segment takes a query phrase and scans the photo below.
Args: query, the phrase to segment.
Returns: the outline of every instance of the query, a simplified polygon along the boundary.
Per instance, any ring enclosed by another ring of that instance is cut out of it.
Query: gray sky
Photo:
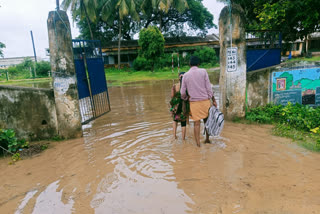
[[[48,48],[47,22],[48,12],[55,9],[55,4],[56,0],[0,0],[0,42],[2,42],[6,45],[6,49],[4,49],[4,57],[33,56],[33,51],[30,33],[32,29],[35,42],[37,56],[44,58],[46,58],[45,53],[45,48]],[[203,3],[214,16],[214,23],[218,25],[218,20],[220,12],[224,5],[221,3],[217,3],[216,0],[204,0]],[[79,33],[75,25],[71,19],[72,36],[77,37]],[[217,30],[212,30],[209,32],[217,32]],[[71,17],[69,14],[69,20]]]

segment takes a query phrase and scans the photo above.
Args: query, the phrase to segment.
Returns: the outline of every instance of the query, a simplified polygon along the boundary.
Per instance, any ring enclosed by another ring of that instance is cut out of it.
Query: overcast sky
[[[0,0],[0,42],[4,43],[7,46],[4,50],[4,56],[6,57],[33,56],[33,51],[30,33],[32,29],[35,42],[37,56],[44,58],[46,58],[45,53],[45,48],[48,48],[47,20],[48,12],[55,9],[56,0]],[[203,0],[203,3],[214,16],[214,22],[217,26],[220,12],[224,5],[221,3],[217,3],[216,0]],[[79,33],[75,24],[71,20],[72,35],[74,39]],[[219,32],[216,30],[212,30],[209,32]]]

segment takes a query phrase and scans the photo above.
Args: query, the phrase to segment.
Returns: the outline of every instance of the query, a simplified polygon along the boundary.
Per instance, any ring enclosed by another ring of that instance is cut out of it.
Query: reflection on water
[[[26,81],[22,82],[24,81],[18,82],[18,81],[13,84],[16,86],[26,87],[39,88],[53,88],[52,85],[52,81],[50,80],[43,82],[30,81],[26,80]]]
[[[26,80],[28,81],[20,82],[15,82],[15,85],[18,86],[26,87],[41,88],[53,88],[52,83],[52,81],[50,80],[42,82],[37,82],[30,80]],[[209,72],[209,78],[212,84],[217,85],[219,82],[219,72],[215,71],[216,72]],[[152,83],[152,81],[142,81],[138,82],[134,82],[123,84],[126,86],[133,86],[138,87],[136,86],[144,87],[147,85],[153,84]]]
[[[189,136],[186,142],[173,140],[171,131],[172,124],[169,112],[170,89],[172,85],[172,81],[156,81],[143,86],[139,84],[125,87],[115,87],[110,89],[110,94],[112,98],[112,112],[103,120],[96,121],[91,129],[86,132],[89,136],[92,129],[95,129],[95,133],[99,132],[99,141],[107,143],[111,147],[110,152],[105,158],[107,168],[112,168],[113,170],[106,174],[102,180],[100,180],[95,194],[91,203],[91,207],[94,208],[96,213],[182,213],[191,211],[190,205],[195,203],[183,189],[179,188],[179,184],[174,169],[174,165],[177,160],[174,153],[179,152],[180,148],[183,144],[188,145],[191,155],[195,150],[199,151],[194,145],[192,134],[192,129],[188,134]],[[212,148],[220,148],[226,146],[222,143]],[[204,153],[213,152],[213,149],[202,152]]]
[[[47,214],[66,213],[71,213],[74,202],[72,198],[69,198],[65,204],[63,201],[63,190],[62,188],[59,192],[58,190],[59,186],[59,180],[57,181],[52,183],[42,192],[40,194],[37,198],[32,214],[41,214],[45,213]]]
[[[222,139],[216,139],[215,146],[205,146],[199,150],[194,144],[192,127],[187,129],[187,140],[183,142],[181,138],[181,131],[179,126],[178,131],[180,137],[177,141],[172,138],[172,120],[169,112],[170,90],[172,86],[172,81],[154,81],[144,85],[133,85],[122,87],[112,87],[109,91],[112,108],[111,112],[84,127],[84,153],[80,156],[85,158],[89,168],[83,166],[83,171],[77,172],[73,179],[82,180],[83,187],[73,186],[78,190],[66,193],[71,197],[63,200],[64,190],[64,185],[72,186],[67,177],[63,178],[63,184],[58,181],[52,183],[36,197],[33,213],[56,213],[70,213],[74,210],[81,213],[77,208],[81,202],[70,196],[80,194],[82,188],[85,193],[84,203],[97,213],[183,213],[192,212],[195,202],[191,197],[197,192],[187,192],[179,186],[181,181],[193,182],[195,178],[191,176],[186,176],[180,171],[181,165],[194,167],[196,163],[206,162],[206,157],[216,151],[225,147]],[[92,174],[86,173],[92,169]],[[214,90],[218,90],[215,85]],[[24,206],[25,201],[20,206]]]
[[[208,71],[209,77],[209,81],[210,79],[211,84],[216,85],[218,85],[219,84],[220,72],[219,70],[215,70],[217,71],[209,72]]]
[[[33,198],[33,197],[38,191],[39,190],[35,190],[28,192],[24,198],[21,202],[19,206],[15,212],[15,214],[21,214],[23,210],[31,198]]]
[[[82,213],[149,214],[166,213],[171,214],[190,213],[201,214],[217,213],[222,214],[237,213],[241,214],[254,213],[318,213],[320,201],[319,196],[320,189],[319,160],[318,154],[302,154],[284,144],[291,141],[270,135],[270,128],[252,125],[226,123],[222,137],[211,139],[213,144],[202,144],[200,148],[196,146],[193,137],[193,124],[187,125],[187,138],[183,142],[181,138],[181,129],[179,125],[177,141],[172,136],[172,119],[169,113],[170,90],[172,86],[172,81],[153,81],[144,85],[140,84],[123,87],[113,87],[109,90],[112,111],[83,127],[84,138],[67,141],[55,144],[54,148],[48,150],[36,157],[19,162],[13,166],[1,168],[0,205],[0,213]],[[218,87],[214,86],[215,96],[219,95]],[[300,203],[307,200],[311,203]]]

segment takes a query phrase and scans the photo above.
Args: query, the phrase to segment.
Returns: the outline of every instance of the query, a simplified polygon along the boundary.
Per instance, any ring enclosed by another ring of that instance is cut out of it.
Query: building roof
[[[12,57],[0,58],[0,61],[14,60],[21,59],[30,58],[34,58],[34,56],[24,56],[22,57]]]
[[[17,65],[21,63],[26,59],[31,59],[29,60],[35,61],[34,58],[34,56],[26,56],[22,57],[16,57],[4,58],[0,58],[0,68],[3,69],[8,68],[8,67]]]
[[[195,49],[196,46],[211,46],[218,47],[219,45],[219,36],[218,36],[214,34],[203,37],[193,37],[189,36],[183,37],[171,37],[165,38],[165,49],[186,48]],[[132,40],[128,41],[121,41],[121,51],[124,53],[137,53],[138,49],[140,49],[139,45],[138,44],[138,40]],[[118,41],[114,41],[110,43],[102,48],[102,52],[107,53],[113,53],[117,52],[118,48]]]
[[[309,38],[312,39],[320,39],[320,32],[316,32],[309,34]]]

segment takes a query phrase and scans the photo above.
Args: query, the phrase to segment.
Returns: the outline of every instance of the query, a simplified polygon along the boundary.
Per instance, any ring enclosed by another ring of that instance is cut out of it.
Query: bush
[[[299,130],[317,133],[320,133],[320,107],[314,108],[306,105],[294,104],[288,103],[288,106],[274,105],[269,104],[263,107],[259,107],[251,109],[246,114],[246,119],[250,121],[254,121],[260,123],[279,123],[288,125],[288,126]]]
[[[151,69],[151,65],[150,60],[149,62],[146,58],[139,56],[134,60],[133,65],[133,66],[136,71],[145,70],[149,70]]]
[[[196,50],[193,55],[199,57],[201,63],[211,63],[213,65],[217,63],[218,63],[218,58],[216,54],[215,50],[209,47],[201,47]]]
[[[9,79],[26,79],[34,77],[32,76],[34,71],[34,62],[27,58],[21,63],[15,66],[12,66],[2,72],[2,73],[6,73],[4,72],[8,71],[9,77]],[[51,66],[49,62],[43,61],[36,63],[36,69],[37,77],[48,77],[48,71],[52,70],[51,69]],[[3,75],[1,75],[1,79],[6,79],[5,74]]]
[[[18,151],[19,149],[28,147],[28,142],[22,139],[23,140],[19,140],[16,138],[14,130],[10,129],[0,129],[0,146],[9,151],[10,152],[14,153]]]
[[[156,64],[156,66],[157,68],[172,67],[172,54],[165,53],[167,54],[163,54],[159,59]],[[178,59],[177,54],[175,54],[173,55],[174,67],[178,67]],[[182,57],[180,57],[180,61],[181,59],[182,61]],[[181,61],[180,62],[180,68],[181,66]]]
[[[159,56],[161,56],[164,52],[164,45],[165,41],[163,36],[160,30],[155,26],[150,26],[147,28],[145,28],[140,31],[138,43],[141,48],[139,52],[139,55],[143,56],[149,60],[151,64],[152,71],[154,71],[154,67],[155,63],[159,60]]]
[[[51,71],[51,66],[50,62],[42,61],[40,63],[39,61],[36,65],[36,68],[37,76],[43,77],[47,77],[48,76],[48,72]]]

